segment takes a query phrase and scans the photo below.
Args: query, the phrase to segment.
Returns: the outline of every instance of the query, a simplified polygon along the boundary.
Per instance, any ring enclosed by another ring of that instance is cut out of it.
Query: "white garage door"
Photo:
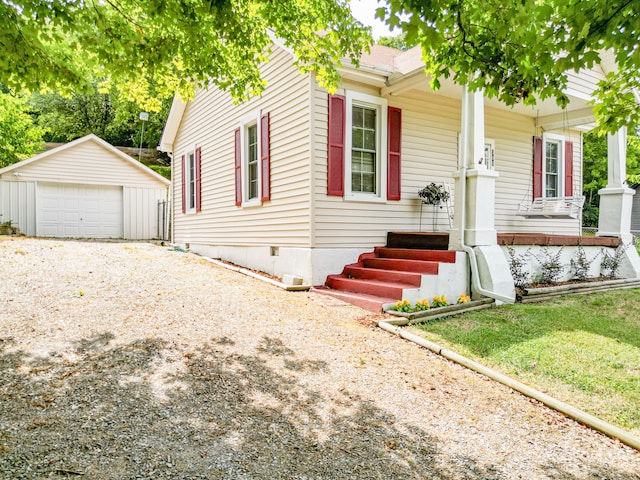
[[[49,237],[106,238],[123,238],[123,204],[122,187],[75,185],[43,183],[38,182],[38,190],[37,235]]]

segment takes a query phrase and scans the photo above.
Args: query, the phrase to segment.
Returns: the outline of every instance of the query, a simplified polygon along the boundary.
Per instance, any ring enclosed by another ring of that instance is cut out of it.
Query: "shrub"
[[[560,260],[563,248],[560,248],[554,255],[546,246],[541,249],[540,255],[532,255],[540,265],[541,271],[537,278],[539,283],[544,284],[551,284],[557,282],[566,268],[566,266],[562,264]]]
[[[582,245],[580,243],[576,252],[575,257],[570,260],[570,265],[574,273],[572,278],[579,280],[584,280],[588,277],[588,273],[590,266],[593,262],[601,253],[597,253],[594,257],[589,259]]]
[[[610,278],[616,278],[619,270],[623,255],[628,245],[622,245],[615,249],[614,255],[609,254],[608,250],[603,249],[602,252],[603,258],[601,264],[601,275]]]
[[[524,254],[518,255],[513,247],[509,246],[507,248],[509,257],[508,259],[510,271],[514,282],[515,287],[519,287],[521,288],[525,286],[529,277],[529,274],[524,267],[528,264],[526,260],[530,253],[528,249]]]

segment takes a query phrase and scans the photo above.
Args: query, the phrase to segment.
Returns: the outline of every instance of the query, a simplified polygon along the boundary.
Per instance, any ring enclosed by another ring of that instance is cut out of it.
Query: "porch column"
[[[607,236],[620,237],[625,244],[632,242],[631,227],[631,221],[632,201],[635,191],[625,185],[626,173],[626,156],[627,128],[623,127],[614,134],[608,134],[608,182],[606,187],[598,192],[600,196],[600,206],[597,236]]]
[[[455,182],[454,215],[454,224],[450,233],[449,248],[460,250],[463,243],[470,246],[496,245],[498,240],[494,222],[495,202],[495,181],[498,176],[497,172],[488,169],[484,157],[485,136],[484,131],[484,104],[482,91],[471,92],[464,85],[462,96],[462,116],[460,142],[458,156],[458,169],[453,175]]]

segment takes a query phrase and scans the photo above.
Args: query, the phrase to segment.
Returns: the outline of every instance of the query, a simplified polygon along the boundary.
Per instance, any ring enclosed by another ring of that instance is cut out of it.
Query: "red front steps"
[[[371,311],[380,312],[383,304],[395,301],[403,298],[405,290],[421,288],[422,275],[437,275],[440,262],[455,263],[456,255],[455,251],[429,250],[398,248],[376,247],[373,252],[360,255],[358,263],[345,266],[341,274],[328,276],[325,284],[327,288],[313,289],[319,293],[328,294]]]

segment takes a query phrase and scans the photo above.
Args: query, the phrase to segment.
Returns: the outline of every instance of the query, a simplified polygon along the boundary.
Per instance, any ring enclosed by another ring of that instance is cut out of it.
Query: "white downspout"
[[[468,145],[469,144],[467,118],[469,114],[469,94],[467,85],[463,86],[462,104],[461,151],[459,158],[460,186],[460,192],[456,192],[456,202],[460,201],[462,206],[458,210],[461,216],[460,221],[460,246],[465,253],[469,256],[469,261],[471,269],[471,279],[474,287],[477,292],[482,295],[509,304],[514,303],[514,299],[483,288],[480,282],[477,259],[475,252],[472,247],[465,244],[466,220],[467,167]]]
[[[170,183],[168,202],[169,200],[169,209],[168,213],[169,217],[170,239],[169,238],[170,243],[175,244],[174,236],[175,228],[174,221],[175,223],[174,206],[174,174],[175,168],[173,151],[167,153],[171,161],[171,185]]]

